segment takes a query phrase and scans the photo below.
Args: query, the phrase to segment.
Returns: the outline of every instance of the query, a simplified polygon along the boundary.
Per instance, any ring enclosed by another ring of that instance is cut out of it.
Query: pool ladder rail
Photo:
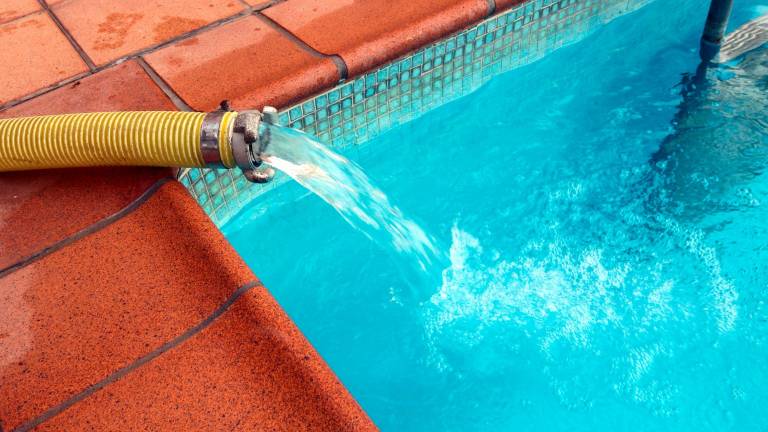
[[[726,63],[768,42],[768,13],[748,22],[726,36],[725,33],[733,6],[733,0],[712,0],[710,6],[700,43],[700,57],[704,65]]]

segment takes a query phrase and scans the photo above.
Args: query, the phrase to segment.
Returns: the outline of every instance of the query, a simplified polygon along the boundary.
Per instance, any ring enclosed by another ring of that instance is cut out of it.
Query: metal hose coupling
[[[240,168],[247,180],[256,183],[266,183],[272,180],[276,171],[270,167],[262,167],[262,155],[268,146],[271,138],[268,128],[262,128],[262,123],[278,125],[278,111],[273,107],[264,107],[262,112],[255,110],[251,111],[233,112],[229,110],[228,102],[223,101],[220,110],[206,114],[201,130],[201,151],[207,167],[216,168]]]

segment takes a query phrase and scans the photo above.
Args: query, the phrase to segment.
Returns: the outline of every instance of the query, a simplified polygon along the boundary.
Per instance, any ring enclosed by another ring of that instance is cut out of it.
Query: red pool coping
[[[173,169],[105,168],[0,173],[0,431],[105,429],[134,430],[376,430],[374,424],[193,199],[175,179]],[[467,26],[519,1],[467,0],[287,0],[283,2],[222,0],[159,0],[147,3],[110,0],[8,0],[0,4],[0,118],[55,113],[131,110],[210,110],[222,99],[231,99],[235,108],[285,107]]]

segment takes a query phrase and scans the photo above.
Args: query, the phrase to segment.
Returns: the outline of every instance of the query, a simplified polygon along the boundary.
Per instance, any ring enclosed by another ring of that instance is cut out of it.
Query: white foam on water
[[[621,373],[622,378],[615,383],[613,388],[616,393],[627,397],[632,401],[650,408],[656,415],[668,417],[674,413],[674,397],[680,393],[679,386],[668,380],[659,379],[654,368],[664,370],[666,366],[660,363],[664,361],[670,362],[673,356],[669,341],[658,341],[657,343],[653,343],[628,349],[626,355],[615,359],[613,367]]]
[[[432,343],[446,331],[451,342],[471,347],[485,338],[484,330],[503,323],[520,328],[529,337],[534,337],[545,355],[554,343],[563,340],[572,345],[588,348],[594,327],[607,325],[620,319],[614,307],[614,292],[624,285],[627,267],[606,268],[601,261],[601,250],[589,249],[573,257],[563,245],[556,242],[543,245],[547,256],[542,261],[529,256],[512,261],[498,259],[491,266],[483,262],[483,249],[478,239],[454,225],[450,252],[451,265],[443,273],[441,287],[431,300],[431,305],[428,309],[427,332]],[[531,249],[543,248],[541,244],[532,241]],[[436,358],[437,362],[447,367],[440,358]]]
[[[703,231],[695,229],[687,229],[672,220],[659,217],[660,223],[673,233],[682,238],[688,251],[695,256],[704,267],[710,276],[710,295],[715,313],[714,318],[721,333],[731,332],[734,328],[738,317],[738,291],[732,282],[723,276],[720,263],[715,249],[705,243]]]
[[[575,375],[592,372],[604,375],[604,386],[662,416],[672,415],[680,390],[669,370],[680,340],[702,332],[702,314],[714,312],[715,332],[721,334],[733,330],[738,316],[737,304],[738,294],[733,283],[723,276],[715,249],[706,245],[701,232],[684,228],[665,218],[660,224],[665,237],[681,245],[680,257],[673,259],[648,252],[648,256],[634,257],[627,262],[605,256],[605,244],[573,246],[558,234],[557,224],[544,229],[544,238],[532,239],[516,258],[511,259],[503,252],[485,249],[478,238],[454,225],[450,250],[450,266],[443,271],[441,286],[424,307],[425,336],[430,354],[428,362],[439,370],[465,374],[503,374],[517,356],[529,358],[538,351],[540,366],[558,398],[567,407],[584,407],[593,403],[586,389],[591,386]],[[704,269],[710,289],[707,298],[689,298],[691,291],[677,293],[677,287],[689,282],[677,267],[688,262]],[[568,200],[580,195],[579,188],[570,185],[558,198]],[[535,352],[520,352],[522,346],[534,347]]]

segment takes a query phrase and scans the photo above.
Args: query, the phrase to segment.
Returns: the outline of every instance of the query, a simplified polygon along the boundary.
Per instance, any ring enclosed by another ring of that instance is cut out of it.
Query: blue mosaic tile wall
[[[437,42],[280,112],[281,124],[300,129],[317,137],[338,151],[365,144],[370,139],[398,125],[411,120],[434,108],[471,92],[496,75],[530,63],[563,46],[578,41],[611,19],[639,8],[653,0],[532,0],[489,18],[475,26]],[[181,172],[180,179],[218,226],[224,224],[250,201],[287,181],[286,176],[278,175],[274,181],[265,185],[249,184],[237,170],[190,169]]]

